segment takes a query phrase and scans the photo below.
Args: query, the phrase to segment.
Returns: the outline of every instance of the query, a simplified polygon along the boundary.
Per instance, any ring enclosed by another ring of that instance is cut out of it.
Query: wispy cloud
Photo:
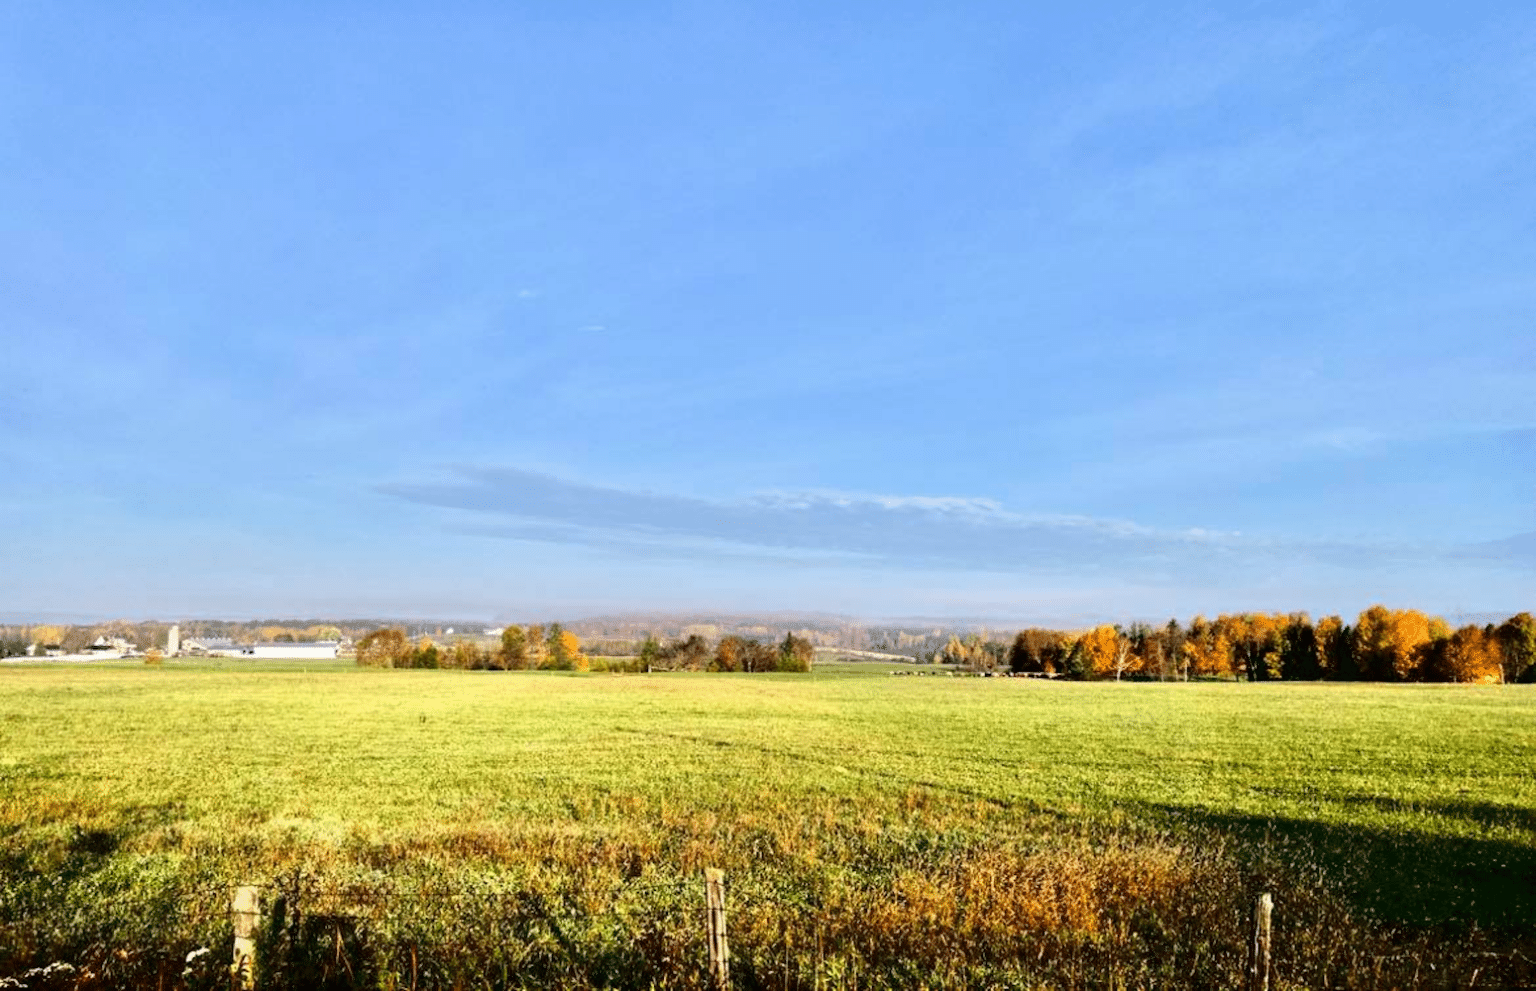
[[[1522,569],[1536,570],[1536,530],[1509,536],[1501,539],[1474,544],[1459,550],[1456,555],[1460,559],[1504,565]]]
[[[1158,528],[1123,519],[1016,512],[989,498],[867,494],[817,490],[766,492],[728,501],[600,486],[516,468],[460,467],[445,481],[385,484],[378,490],[409,502],[472,513],[447,524],[454,532],[498,538],[583,546],[634,557],[796,564],[847,564],[894,568],[1114,576],[1126,579],[1166,581],[1221,581],[1222,577],[1293,566],[1320,566],[1354,571],[1443,564],[1521,569],[1536,566],[1536,534],[1527,533],[1474,545],[1280,538],[1198,527]]]
[[[1043,157],[1058,155],[1099,131],[1148,114],[1185,112],[1222,98],[1235,88],[1293,85],[1296,74],[1310,74],[1320,51],[1338,31],[1337,26],[1313,18],[1245,24],[1213,24],[1156,48],[1152,54],[1136,59],[1118,74],[1071,93],[1062,101],[1057,119],[1040,130],[1036,142]]]
[[[988,498],[881,495],[819,491],[769,492],[734,500],[716,500],[590,485],[517,468],[459,468],[448,481],[383,485],[383,492],[415,503],[483,514],[478,518],[454,524],[457,531],[537,541],[593,545],[651,555],[838,559],[886,566],[935,567],[1008,571],[1042,569],[1128,567],[1171,569],[1213,564],[1234,553],[1259,549],[1236,534],[1199,529],[1158,529],[1123,520],[1013,512]]]

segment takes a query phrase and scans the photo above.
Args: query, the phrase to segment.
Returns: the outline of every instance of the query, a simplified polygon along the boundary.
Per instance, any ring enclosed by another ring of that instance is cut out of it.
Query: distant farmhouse
[[[84,654],[96,659],[115,659],[130,656],[135,653],[137,649],[135,645],[120,637],[109,638],[105,636],[100,636],[84,650]]]

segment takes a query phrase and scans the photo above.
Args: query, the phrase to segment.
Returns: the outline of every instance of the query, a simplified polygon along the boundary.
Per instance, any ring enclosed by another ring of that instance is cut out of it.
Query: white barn
[[[243,648],[240,656],[259,658],[317,659],[335,659],[338,655],[338,643],[334,641],[326,642],[308,642],[261,644]]]

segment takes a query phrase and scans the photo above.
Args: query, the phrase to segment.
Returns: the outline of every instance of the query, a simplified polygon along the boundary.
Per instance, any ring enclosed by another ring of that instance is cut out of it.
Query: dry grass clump
[[[741,892],[737,942],[767,986],[810,987],[827,968],[853,981],[855,975],[924,974],[929,987],[966,987],[981,979],[1006,981],[1006,986],[1074,986],[1091,960],[1101,975],[1150,966],[1172,980],[1184,938],[1196,933],[1203,944],[1214,936],[1223,942],[1223,960],[1206,959],[1206,969],[1229,969],[1241,935],[1223,919],[1233,868],[1219,858],[1195,857],[1180,848],[1160,845],[1097,849],[1076,846],[1031,850],[984,846],[952,851],[919,862],[892,864],[887,874],[830,876],[808,902],[752,900],[752,892]]]
[[[1074,850],[1028,854],[987,849],[939,874],[924,870],[904,870],[893,882],[887,895],[878,896],[860,915],[860,926],[867,938],[917,949],[936,932],[953,932],[992,946],[1013,942],[1021,934],[1091,938],[1115,931],[1135,910],[1170,916],[1181,897],[1201,881],[1202,866],[1184,858],[1182,851],[1154,848],[1135,851],[1115,850],[1097,854]]]

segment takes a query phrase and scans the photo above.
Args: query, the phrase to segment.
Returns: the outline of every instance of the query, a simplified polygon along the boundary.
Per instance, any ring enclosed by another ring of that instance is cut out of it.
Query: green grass
[[[386,986],[663,986],[700,985],[697,872],[705,865],[727,870],[741,986],[1207,986],[1234,983],[1242,964],[1243,914],[1259,890],[1275,890],[1281,985],[1404,983],[1434,979],[1530,980],[1536,917],[1536,689],[1525,687],[1051,683],[1019,679],[899,678],[863,661],[799,676],[623,675],[355,670],[347,662],[213,661],[0,668],[0,974],[65,958],[105,973],[178,975],[187,949],[227,938],[220,885],[245,878],[312,893],[307,923],[289,923],[268,974],[301,965],[316,939],[352,947],[352,981]],[[523,934],[510,946],[482,935],[488,923]]]

